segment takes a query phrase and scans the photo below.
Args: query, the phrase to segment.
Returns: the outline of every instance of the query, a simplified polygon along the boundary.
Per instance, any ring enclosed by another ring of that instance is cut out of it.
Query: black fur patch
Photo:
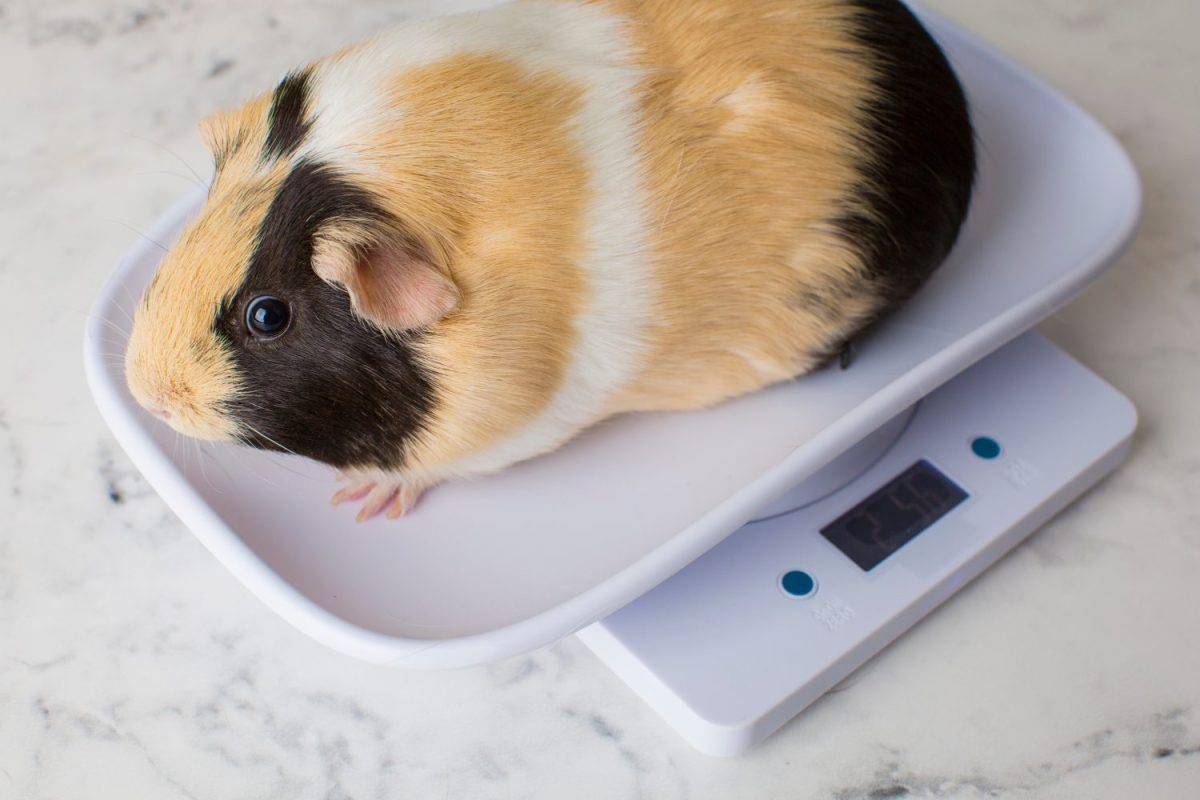
[[[310,127],[305,118],[307,110],[310,75],[309,69],[287,74],[274,91],[268,118],[269,125],[263,152],[265,159],[272,159],[281,157],[296,150],[302,142]]]
[[[230,402],[228,411],[247,426],[246,443],[265,449],[288,450],[340,467],[355,466],[400,467],[408,440],[419,430],[434,401],[431,379],[413,362],[410,337],[385,335],[361,322],[352,313],[348,295],[318,278],[311,266],[314,233],[332,220],[382,221],[385,215],[371,197],[327,166],[306,161],[297,164],[282,185],[260,227],[257,245],[241,287],[223,304],[213,325],[232,353],[245,388],[243,396]],[[246,304],[263,293],[287,300],[291,307],[291,326],[283,336],[266,342],[253,338],[244,322]]]
[[[975,144],[965,95],[943,52],[910,11],[899,0],[853,0],[857,37],[878,59],[880,97],[867,110],[872,123],[864,142],[874,157],[862,167],[867,179],[859,190],[861,199],[875,212],[873,216],[850,212],[835,220],[835,224],[862,254],[875,290],[886,300],[881,316],[906,301],[941,263],[957,239],[967,213],[976,171]]]

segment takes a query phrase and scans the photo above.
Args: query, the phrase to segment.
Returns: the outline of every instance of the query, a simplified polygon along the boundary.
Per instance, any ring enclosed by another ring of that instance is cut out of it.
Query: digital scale
[[[822,695],[1118,465],[1136,426],[1136,412],[1125,397],[1036,333],[1028,333],[938,389],[890,425],[887,437],[866,442],[820,474],[846,486],[742,528],[644,596],[579,633],[584,642],[697,749],[715,755],[736,755],[757,743]]]
[[[303,632],[351,656],[404,668],[447,668],[495,661],[578,633],[588,646],[699,750],[734,755],[752,747],[871,657],[1117,465],[1136,426],[1136,412],[1124,396],[1029,329],[1075,296],[1113,261],[1133,236],[1141,209],[1138,177],[1115,139],[1076,106],[942,17],[917,9],[954,64],[969,94],[979,140],[980,178],[967,227],[949,260],[915,298],[863,340],[849,370],[832,368],[699,412],[625,415],[597,426],[559,450],[484,479],[439,486],[408,519],[359,525],[327,501],[335,486],[332,470],[305,459],[225,445],[175,449],[175,433],[143,412],[126,391],[122,365],[129,310],[152,276],[161,254],[151,242],[136,244],[101,293],[85,333],[85,365],[94,398],[119,442],[155,489],[207,547],[260,598]],[[197,191],[168,211],[147,238],[168,243],[204,200]]]

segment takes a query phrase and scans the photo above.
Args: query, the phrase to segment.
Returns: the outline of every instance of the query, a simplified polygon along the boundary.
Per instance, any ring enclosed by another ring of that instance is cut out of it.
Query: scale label
[[[1033,465],[1023,459],[1014,458],[1005,463],[1002,473],[1008,482],[1017,489],[1025,489],[1032,481],[1038,477],[1038,471]]]
[[[812,615],[815,620],[831,632],[837,631],[841,626],[855,617],[855,610],[837,598],[824,601],[822,605],[812,611]]]

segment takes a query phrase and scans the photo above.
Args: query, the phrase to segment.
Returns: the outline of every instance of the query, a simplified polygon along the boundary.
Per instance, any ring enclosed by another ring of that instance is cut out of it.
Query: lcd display
[[[922,459],[884,486],[821,530],[821,534],[864,571],[871,570],[968,498],[968,494],[930,463]]]

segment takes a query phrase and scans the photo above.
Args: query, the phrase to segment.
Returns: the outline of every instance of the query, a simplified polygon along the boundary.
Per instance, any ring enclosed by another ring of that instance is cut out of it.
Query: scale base
[[[1117,466],[1125,454],[1137,421],[1135,409],[1123,395],[1039,335],[1029,332],[927,396],[882,453],[878,445],[863,474],[832,494],[808,491],[808,506],[745,526],[670,579],[621,610],[579,632],[584,642],[697,749],[712,755],[737,755],[756,745],[890,643]],[[968,496],[872,568],[864,571],[820,531],[918,462],[933,465]],[[813,582],[802,598],[788,593],[783,576],[800,571]],[[825,486],[846,480],[846,466],[833,463],[838,478],[813,476]]]

